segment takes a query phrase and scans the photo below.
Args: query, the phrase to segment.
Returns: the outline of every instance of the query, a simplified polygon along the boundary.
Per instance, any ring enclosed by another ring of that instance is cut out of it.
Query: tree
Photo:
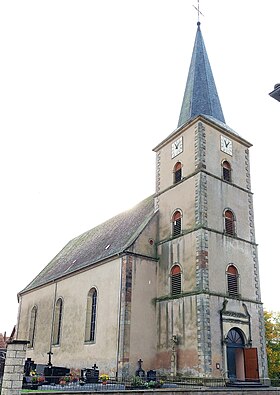
[[[264,311],[264,318],[266,334],[266,346],[268,362],[268,374],[271,379],[280,379],[280,313],[278,312]]]

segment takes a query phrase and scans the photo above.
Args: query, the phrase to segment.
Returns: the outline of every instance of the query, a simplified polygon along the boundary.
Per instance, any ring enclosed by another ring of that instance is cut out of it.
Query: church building
[[[132,209],[118,215],[70,241],[19,295],[19,309],[16,339],[29,339],[28,356],[37,363],[45,364],[48,359],[47,353],[52,352],[53,365],[78,369],[89,368],[96,362],[100,371],[116,377],[126,377],[134,374],[141,357],[145,371],[152,369],[160,373],[201,377],[221,377],[221,372],[232,380],[256,380],[267,377],[264,325],[260,289],[257,246],[255,238],[253,196],[250,183],[249,142],[233,130],[226,124],[202,35],[199,21],[187,81],[177,128],[154,148],[156,155],[156,192]]]

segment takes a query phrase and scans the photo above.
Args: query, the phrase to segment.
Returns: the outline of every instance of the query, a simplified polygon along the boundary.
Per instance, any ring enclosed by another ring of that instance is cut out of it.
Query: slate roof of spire
[[[28,286],[19,293],[20,294],[65,276],[69,274],[85,268],[103,260],[126,251],[133,243],[155,214],[154,209],[154,196],[150,196],[131,209],[124,212],[112,218],[75,238],[69,242],[39,274]]]
[[[198,22],[197,30],[188,77],[185,90],[178,126],[179,127],[186,123],[190,119],[198,115],[207,115],[212,117],[225,124],[225,120],[216,87],[209,60],[200,28],[200,22]]]

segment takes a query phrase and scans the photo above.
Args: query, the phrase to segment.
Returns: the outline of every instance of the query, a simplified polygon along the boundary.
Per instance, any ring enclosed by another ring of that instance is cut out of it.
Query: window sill
[[[227,297],[232,299],[236,299],[240,300],[241,298],[241,294],[233,295],[229,295],[231,294],[227,293]]]
[[[227,233],[225,230],[223,233],[225,236],[232,237],[232,238],[237,237],[237,234],[234,233],[234,234]]]

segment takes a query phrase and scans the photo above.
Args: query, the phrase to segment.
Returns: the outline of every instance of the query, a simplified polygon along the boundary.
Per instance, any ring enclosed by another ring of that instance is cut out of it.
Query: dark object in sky
[[[270,95],[270,96],[278,101],[280,101],[280,83],[279,83],[274,86],[274,90],[268,94]]]

